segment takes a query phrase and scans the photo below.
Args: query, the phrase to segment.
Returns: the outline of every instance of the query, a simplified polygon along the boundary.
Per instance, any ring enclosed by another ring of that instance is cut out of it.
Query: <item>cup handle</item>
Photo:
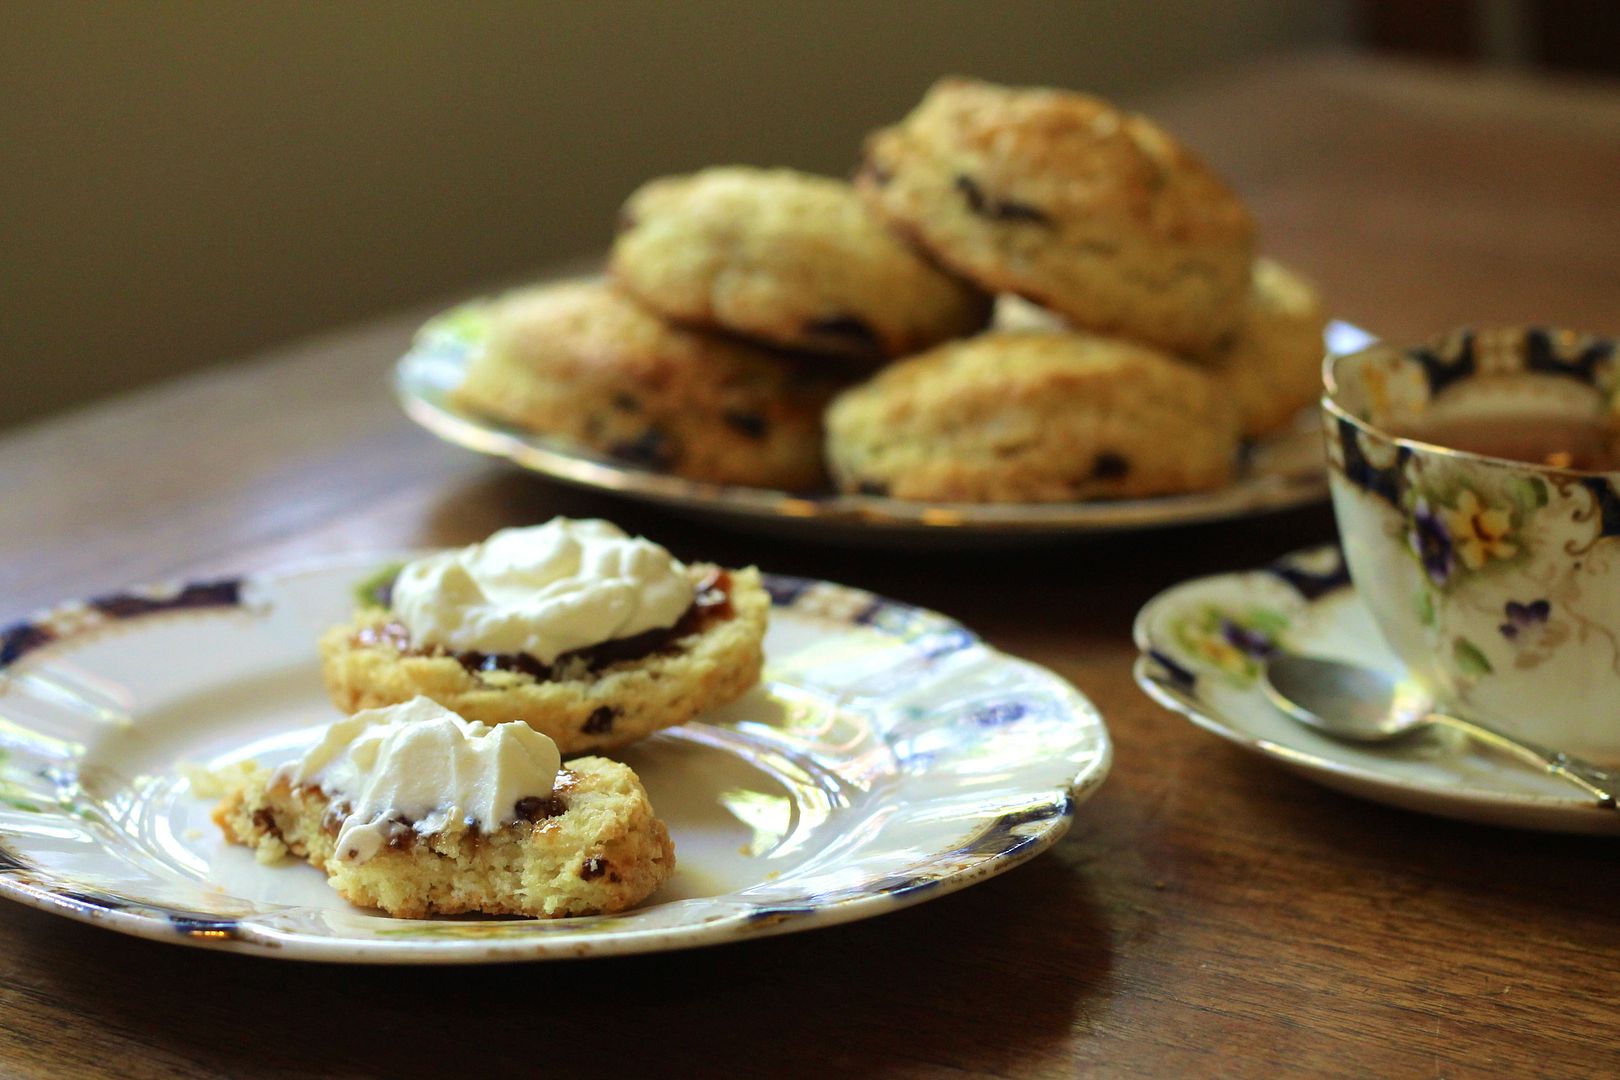
[[[1618,809],[1615,792],[1620,789],[1620,777],[1580,758],[1511,736],[1480,723],[1441,713],[1431,713],[1425,718],[1427,722],[1444,725],[1463,732],[1478,742],[1529,763],[1582,789],[1595,799],[1601,808]]]

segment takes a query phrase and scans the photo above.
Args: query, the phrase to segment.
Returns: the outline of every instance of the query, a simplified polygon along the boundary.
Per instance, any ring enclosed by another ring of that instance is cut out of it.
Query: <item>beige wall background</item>
[[[571,3],[8,2],[0,4],[0,356],[6,375],[0,427],[392,308],[459,293],[602,250],[619,202],[643,178],[723,162],[782,164],[841,175],[851,167],[864,131],[903,115],[935,76],[956,71],[1014,83],[1051,83],[1129,97],[1250,56],[1348,39],[1345,0],[1160,0],[826,3],[661,2]]]

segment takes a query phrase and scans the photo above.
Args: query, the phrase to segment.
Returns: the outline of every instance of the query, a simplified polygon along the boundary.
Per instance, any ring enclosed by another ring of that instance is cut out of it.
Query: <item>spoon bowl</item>
[[[1420,692],[1375,668],[1317,657],[1281,654],[1267,666],[1263,686],[1273,704],[1300,723],[1348,741],[1381,742],[1405,738],[1428,726],[1429,704]]]

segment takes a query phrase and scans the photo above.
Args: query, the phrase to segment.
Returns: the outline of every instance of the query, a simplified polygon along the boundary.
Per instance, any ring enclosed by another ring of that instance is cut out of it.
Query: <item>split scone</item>
[[[600,520],[555,519],[541,526],[502,530],[480,544],[430,555],[405,565],[347,623],[330,629],[320,641],[325,681],[334,703],[346,713],[426,696],[469,719],[494,725],[519,719],[553,739],[565,754],[618,747],[732,701],[757,683],[763,662],[762,643],[770,603],[756,570],[682,564],[661,547]]]
[[[562,766],[556,744],[528,726],[514,723],[494,727],[467,721],[423,697],[399,706],[358,713],[331,726],[320,743],[301,759],[273,771],[258,768],[237,774],[213,816],[229,841],[253,848],[261,863],[293,855],[323,870],[340,895],[354,903],[412,919],[438,914],[477,913],[551,918],[622,911],[648,897],[675,869],[674,851],[666,826],[655,817],[646,792],[631,768],[597,757],[578,758]]]

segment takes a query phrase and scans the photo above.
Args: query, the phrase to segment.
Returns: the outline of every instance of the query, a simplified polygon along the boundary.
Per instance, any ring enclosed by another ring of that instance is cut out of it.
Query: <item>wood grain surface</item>
[[[422,313],[410,313],[15,432],[0,441],[0,617],[141,580],[197,571],[248,570],[319,552],[470,542],[496,528],[565,513],[607,515],[685,555],[835,579],[942,610],[1074,681],[1101,706],[1118,744],[1113,775],[1052,852],[970,890],[866,922],[691,952],[563,964],[451,969],[346,968],[217,954],[131,939],[8,903],[0,904],[0,1076],[533,1075],[1473,1076],[1619,1074],[1620,864],[1614,843],[1471,827],[1384,808],[1323,790],[1245,755],[1148,702],[1131,681],[1130,618],[1153,592],[1188,576],[1247,566],[1334,534],[1325,508],[1228,525],[1062,544],[1012,555],[874,552],[755,540],[550,484],[435,442],[397,413],[383,379]],[[1267,248],[1321,280],[1337,313],[1390,336],[1413,337],[1469,321],[1537,320],[1614,333],[1620,323],[1620,89],[1549,85],[1332,57],[1261,66],[1147,105],[1224,170],[1255,206]]]

